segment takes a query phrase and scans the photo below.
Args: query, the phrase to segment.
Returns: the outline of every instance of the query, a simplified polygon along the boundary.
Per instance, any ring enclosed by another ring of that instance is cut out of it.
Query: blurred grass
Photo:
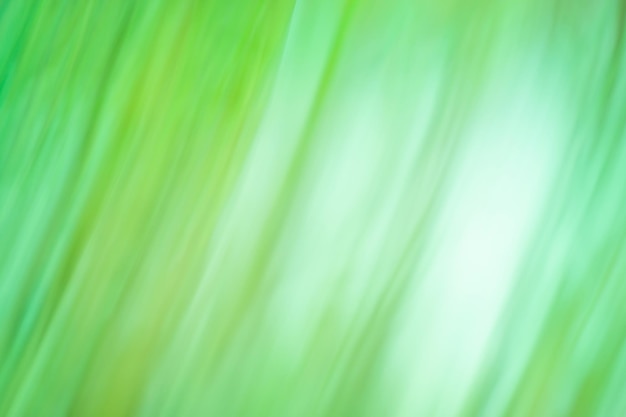
[[[0,0],[0,416],[103,416],[621,416],[626,414],[625,207],[625,148],[624,5],[621,1],[353,0],[199,1],[119,0],[100,1]]]

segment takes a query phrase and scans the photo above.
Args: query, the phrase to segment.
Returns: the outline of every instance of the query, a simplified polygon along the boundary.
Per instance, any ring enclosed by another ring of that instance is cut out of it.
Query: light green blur
[[[613,0],[0,0],[0,417],[501,417],[623,417],[626,411],[626,2]]]

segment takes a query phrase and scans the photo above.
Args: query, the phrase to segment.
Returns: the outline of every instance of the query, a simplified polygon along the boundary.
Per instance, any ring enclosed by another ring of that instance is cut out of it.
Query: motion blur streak
[[[263,417],[474,417],[626,416],[626,2],[615,0],[0,0],[0,416],[7,417]]]

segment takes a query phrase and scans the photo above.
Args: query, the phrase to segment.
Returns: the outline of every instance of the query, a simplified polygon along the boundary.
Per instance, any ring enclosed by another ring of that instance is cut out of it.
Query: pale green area
[[[614,0],[215,0],[0,0],[0,417],[209,417],[456,417],[626,416],[626,77],[624,35],[626,5]]]

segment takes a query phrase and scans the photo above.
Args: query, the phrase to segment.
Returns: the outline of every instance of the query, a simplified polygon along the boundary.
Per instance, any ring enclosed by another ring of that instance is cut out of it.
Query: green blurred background
[[[626,122],[625,1],[611,0],[0,0],[0,417],[118,417],[245,417],[626,416]]]

